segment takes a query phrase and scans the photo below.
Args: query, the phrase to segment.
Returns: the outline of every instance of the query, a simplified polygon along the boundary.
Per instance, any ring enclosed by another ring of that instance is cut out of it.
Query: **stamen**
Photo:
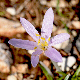
[[[34,47],[34,49],[37,49],[37,47]]]
[[[45,50],[44,46],[42,49]]]
[[[48,46],[48,43],[45,41],[44,45],[47,46]]]
[[[35,34],[37,36],[41,36],[39,34]]]
[[[49,36],[48,41],[50,41],[50,37]]]
[[[40,38],[38,41],[38,46],[40,42]]]
[[[44,46],[43,42],[42,44],[41,42],[41,46]]]
[[[45,38],[41,37],[42,40],[45,40]]]

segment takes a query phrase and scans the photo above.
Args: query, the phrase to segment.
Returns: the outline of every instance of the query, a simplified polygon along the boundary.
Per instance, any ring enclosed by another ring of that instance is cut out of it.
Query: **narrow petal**
[[[43,52],[40,50],[36,50],[36,51],[32,53],[31,59],[31,63],[33,67],[36,67],[39,61],[39,55]]]
[[[49,8],[46,12],[44,16],[43,22],[41,30],[41,33],[42,37],[47,38],[51,37],[51,34],[53,27],[54,14],[52,8]]]
[[[20,18],[20,21],[22,25],[28,34],[36,41],[38,41],[39,36],[35,36],[40,34],[38,32],[32,24],[24,18]]]
[[[61,43],[65,41],[70,38],[70,35],[67,33],[62,33],[58,35],[57,35],[52,38],[50,42],[50,46],[54,46],[53,45]]]
[[[53,61],[58,62],[62,62],[62,56],[61,55],[56,49],[49,47],[48,50],[45,51],[45,55],[51,59]]]
[[[16,47],[28,50],[33,50],[35,46],[36,48],[37,44],[37,43],[32,41],[26,40],[17,39],[13,38],[14,39],[11,39],[7,42],[10,44]]]

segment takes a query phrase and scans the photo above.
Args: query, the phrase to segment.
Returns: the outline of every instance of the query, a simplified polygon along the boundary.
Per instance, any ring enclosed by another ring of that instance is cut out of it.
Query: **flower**
[[[54,14],[52,8],[49,8],[46,12],[44,17],[42,26],[41,30],[41,34],[40,36],[38,32],[35,28],[30,22],[23,18],[20,18],[20,21],[22,25],[26,31],[36,42],[31,41],[27,40],[16,39],[14,38],[10,40],[9,39],[9,44],[13,45],[13,46],[28,50],[34,50],[36,51],[32,53],[31,58],[31,62],[33,67],[36,67],[39,61],[39,56],[43,51],[47,57],[48,57],[53,61],[58,62],[62,62],[62,57],[61,55],[56,49],[52,48],[53,45],[64,42],[65,40],[69,39],[70,35],[67,33],[62,33],[58,35],[57,35],[50,39],[53,27]]]

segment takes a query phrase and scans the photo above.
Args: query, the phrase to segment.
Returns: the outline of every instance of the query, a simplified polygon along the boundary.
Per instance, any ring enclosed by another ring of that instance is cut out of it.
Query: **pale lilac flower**
[[[9,40],[9,44],[13,45],[13,46],[28,50],[35,50],[35,52],[33,52],[31,58],[31,62],[33,67],[36,67],[37,63],[38,65],[39,59],[39,55],[43,52],[44,52],[46,56],[50,58],[51,60],[56,62],[60,62],[62,61],[62,57],[61,55],[56,49],[52,48],[53,45],[61,43],[68,39],[69,39],[70,35],[66,33],[62,33],[58,35],[57,35],[54,37],[50,39],[53,27],[54,14],[52,8],[49,8],[46,12],[44,17],[42,26],[41,30],[41,34],[40,36],[38,32],[35,28],[30,22],[23,18],[20,18],[20,21],[23,27],[24,27],[26,31],[36,42],[30,41],[28,40],[14,39]]]

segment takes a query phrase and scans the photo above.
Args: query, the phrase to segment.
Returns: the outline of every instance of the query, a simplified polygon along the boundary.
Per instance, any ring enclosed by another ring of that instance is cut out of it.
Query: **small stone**
[[[40,0],[40,2],[42,5],[46,5],[47,3],[47,1],[45,0]]]
[[[53,27],[52,32],[54,32],[58,29],[57,28],[54,24]]]
[[[50,64],[48,60],[44,60],[43,62],[48,68]]]
[[[0,49],[5,49],[3,50],[8,49],[10,48],[6,45],[7,44],[2,43],[0,43]]]
[[[52,46],[57,49],[61,49],[61,45],[63,44],[60,43]]]
[[[71,0],[70,4],[71,3],[74,7],[75,6],[79,3],[79,0]]]
[[[34,75],[32,73],[28,78],[27,76],[27,80],[34,80]]]
[[[68,67],[66,67],[66,71],[69,71],[71,69]]]
[[[17,78],[13,75],[9,75],[7,78],[7,80],[17,80]]]
[[[80,52],[80,33],[79,36],[77,40],[76,41],[76,46],[79,52]]]
[[[33,52],[35,52],[35,50],[28,50],[28,53],[32,55]]]
[[[69,39],[61,43],[57,44],[52,47],[54,47],[58,49],[65,49],[68,45],[69,43]],[[67,33],[66,29],[59,29],[61,30],[57,31],[57,34],[63,33]]]
[[[5,10],[12,15],[16,15],[16,11],[15,8],[11,7],[9,7]]]
[[[23,75],[20,73],[16,73],[9,75],[7,78],[7,80],[23,80]]]
[[[80,21],[72,21],[72,25],[77,29],[80,29]]]
[[[6,63],[4,61],[0,61],[0,72],[5,73],[9,73],[10,71],[10,66]]]
[[[73,21],[69,23],[68,22],[68,27],[71,29],[80,29],[80,21]]]
[[[57,34],[63,33],[67,33],[67,30],[65,29],[59,29],[61,30],[57,31]]]
[[[69,44],[69,40],[67,40],[63,42],[61,46],[61,49],[65,49],[68,45]]]
[[[58,49],[65,49],[68,45],[69,44],[69,40],[67,40],[62,43],[57,44],[52,47],[54,47]]]
[[[75,64],[76,60],[75,57],[71,56],[70,57],[69,55],[67,64],[70,68],[71,67]]]
[[[73,69],[76,69],[77,67],[77,65],[75,65],[74,64]]]
[[[20,33],[24,33],[25,31],[25,30],[21,25],[19,22],[14,22],[16,21],[9,20],[5,18],[0,17],[0,35],[2,36],[11,37],[16,34]]]
[[[62,61],[64,62],[58,62],[58,66],[60,66],[61,70],[63,71],[67,70],[65,71],[68,71],[70,70],[70,66],[71,67],[75,64],[76,60],[75,57],[71,56],[67,57],[69,58],[62,57]]]
[[[59,5],[59,7],[64,8],[68,6],[68,3],[64,0],[60,0]]]
[[[58,62],[58,66],[60,66],[61,70],[64,71],[65,70],[65,66],[66,58],[64,57],[62,57],[62,62]]]
[[[48,2],[49,1],[44,0],[40,0],[40,2],[42,5],[46,5],[50,7],[57,7],[57,0],[52,0]],[[68,6],[68,3],[65,2],[67,1],[61,0],[59,2],[59,7],[64,8]]]
[[[10,66],[13,62],[11,57],[12,57],[11,53],[9,52],[9,48],[6,44],[2,43],[0,43],[0,72],[5,73],[9,73],[10,71]]]
[[[23,80],[23,76],[20,72],[17,76],[17,79],[19,80]]]
[[[15,66],[11,66],[11,71],[12,73],[16,73],[17,71],[17,70]]]
[[[72,30],[72,33],[75,38],[77,36],[77,32],[74,30]]]
[[[18,73],[27,73],[28,71],[28,65],[26,64],[16,64],[16,68]]]
[[[72,46],[72,43],[69,41],[68,45],[65,47],[64,51],[69,54],[71,50]]]
[[[22,73],[27,73],[28,71],[28,65],[26,64],[16,64],[16,65],[11,67],[12,74],[13,73],[17,73],[15,72]]]

